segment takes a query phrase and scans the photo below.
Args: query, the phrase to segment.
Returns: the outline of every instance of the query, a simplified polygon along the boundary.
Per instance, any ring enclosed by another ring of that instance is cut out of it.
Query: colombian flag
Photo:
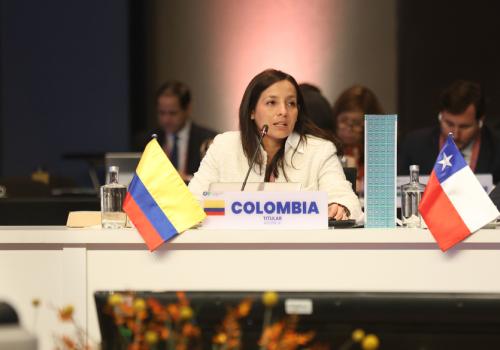
[[[154,252],[163,242],[201,222],[206,216],[198,201],[191,193],[161,148],[156,139],[152,139],[146,147],[137,168],[136,173],[129,187],[124,203],[123,208],[143,238],[149,249]]]
[[[205,213],[209,216],[224,216],[225,214],[225,201],[223,200],[205,200],[204,203],[204,209]]]

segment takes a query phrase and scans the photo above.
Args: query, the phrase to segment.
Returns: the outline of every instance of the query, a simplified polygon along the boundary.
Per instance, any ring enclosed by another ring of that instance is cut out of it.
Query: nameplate
[[[327,194],[323,192],[248,192],[207,192],[203,194],[202,204],[207,215],[202,224],[202,228],[213,229],[239,229],[243,230],[254,229],[274,229],[278,230],[309,229],[328,229],[328,221]]]

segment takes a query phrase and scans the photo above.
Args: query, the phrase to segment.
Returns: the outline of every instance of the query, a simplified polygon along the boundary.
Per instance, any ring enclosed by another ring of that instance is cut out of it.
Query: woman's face
[[[352,146],[361,145],[363,141],[364,123],[363,112],[359,110],[355,111],[346,111],[339,114],[337,118],[337,135],[343,143],[347,146]]]
[[[281,143],[285,139],[292,133],[298,116],[297,93],[293,84],[287,80],[283,80],[275,83],[270,86],[262,92],[258,100],[254,111],[252,112],[251,117],[255,122],[259,131],[266,123],[269,127],[266,139]]]

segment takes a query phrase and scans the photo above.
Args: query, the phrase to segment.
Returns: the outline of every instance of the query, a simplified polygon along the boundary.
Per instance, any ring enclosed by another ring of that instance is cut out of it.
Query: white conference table
[[[497,270],[500,265],[500,230],[481,230],[447,253],[441,253],[428,230],[412,229],[356,229],[277,231],[240,231],[190,230],[163,245],[157,252],[150,253],[135,229],[107,230],[99,229],[72,229],[64,227],[0,227],[0,298],[11,303],[19,313],[23,326],[38,335],[41,350],[53,348],[52,335],[70,330],[59,322],[55,309],[71,303],[75,308],[75,318],[94,341],[100,339],[93,293],[100,290],[119,290],[258,291],[268,290],[291,291],[330,291],[500,293],[500,281]],[[43,302],[36,315],[30,302],[36,297]]]

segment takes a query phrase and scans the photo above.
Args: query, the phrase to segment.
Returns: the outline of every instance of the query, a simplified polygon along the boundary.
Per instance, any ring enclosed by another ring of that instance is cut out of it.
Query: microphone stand
[[[240,191],[244,191],[250,172],[254,165],[255,160],[258,152],[259,152],[262,141],[264,137],[267,133],[269,128],[267,124],[265,124],[262,129],[260,135],[259,139],[258,146],[255,151],[252,158],[249,169],[248,170],[245,178]]]

